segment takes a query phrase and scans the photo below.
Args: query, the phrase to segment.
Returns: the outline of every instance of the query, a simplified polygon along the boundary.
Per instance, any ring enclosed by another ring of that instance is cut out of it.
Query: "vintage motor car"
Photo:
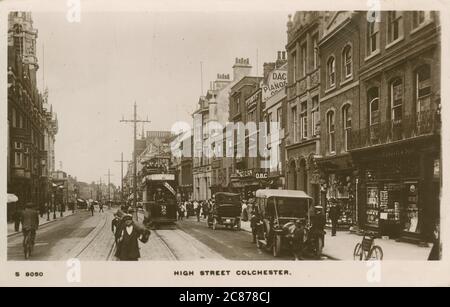
[[[215,202],[211,211],[207,219],[208,227],[212,227],[213,230],[217,229],[218,225],[223,225],[232,229],[232,228],[236,227],[237,230],[240,230],[241,226],[241,216],[242,206],[240,198],[240,194],[224,192],[219,192],[215,194]]]
[[[303,219],[309,226],[310,222],[310,212],[312,208],[312,198],[303,191],[293,190],[262,189],[256,191],[256,204],[261,225],[257,238],[257,243],[258,247],[263,247],[269,250],[272,250],[273,256],[277,257],[281,255],[282,250],[289,247],[292,227],[296,220]]]

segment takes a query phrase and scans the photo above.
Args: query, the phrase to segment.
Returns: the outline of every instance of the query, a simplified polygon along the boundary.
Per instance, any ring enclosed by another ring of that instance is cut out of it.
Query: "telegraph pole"
[[[110,198],[110,177],[114,175],[111,175],[110,173],[110,169],[108,169],[108,174],[103,175],[106,176],[108,176],[108,207],[111,208],[110,201],[111,201]]]
[[[128,160],[123,160],[123,151],[121,154],[121,160],[116,160],[113,162],[120,162],[121,164],[121,191],[122,191],[121,195],[121,199],[122,203],[124,201],[123,190],[123,183],[124,179],[123,172],[123,163],[126,162],[128,163],[133,161]]]
[[[133,153],[133,204],[136,214],[136,220],[137,218],[137,203],[136,205],[137,199],[137,154],[136,149],[137,127],[137,123],[150,123],[150,122],[147,117],[147,120],[138,120],[137,117],[137,106],[135,101],[134,106],[134,116],[132,120],[127,120],[123,118],[119,122],[132,123],[134,124],[134,132]]]

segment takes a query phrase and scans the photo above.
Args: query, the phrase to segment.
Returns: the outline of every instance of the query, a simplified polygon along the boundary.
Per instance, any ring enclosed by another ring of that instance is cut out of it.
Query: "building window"
[[[328,60],[327,65],[328,86],[329,88],[334,86],[335,84],[335,59],[332,55]]]
[[[19,113],[18,118],[18,125],[16,125],[20,128],[24,128],[24,122],[22,114]]]
[[[403,91],[402,80],[400,79],[395,79],[395,80],[391,82],[390,90],[391,92],[390,98],[391,102],[391,119],[395,125],[401,122],[402,118],[402,111],[403,95]]]
[[[350,45],[349,45],[344,48],[343,53],[342,60],[343,58],[343,64],[344,78],[346,79],[352,76],[352,49]]]
[[[295,105],[292,109],[293,127],[293,138],[295,143],[298,142],[298,125],[297,112],[297,108]]]
[[[319,61],[318,42],[318,36],[316,33],[313,38],[313,65],[314,69],[317,69],[319,65]]]
[[[307,121],[307,101],[305,101],[301,103],[300,123],[301,125],[301,137],[302,139],[306,139],[307,137],[307,126],[308,128]]]
[[[15,167],[22,167],[23,163],[23,153],[19,152],[15,152],[15,159],[14,163]]]
[[[11,117],[12,127],[15,128],[17,126],[16,123],[17,118],[16,113],[16,109],[14,108],[12,108],[12,119]]]
[[[296,76],[297,70],[297,59],[296,52],[293,52],[292,55],[292,64],[293,62],[292,68],[292,72],[293,82],[295,83],[297,79],[297,74]]]
[[[423,112],[429,111],[431,106],[431,73],[429,65],[424,65],[417,70],[416,75],[416,97],[417,105],[416,107],[419,114]]]
[[[329,111],[327,114],[327,122],[328,142],[328,149],[330,153],[335,153],[335,116],[334,111]]]
[[[277,111],[277,123],[278,129],[281,129],[282,127],[282,108],[278,108]]]
[[[305,43],[301,45],[301,51],[302,73],[302,77],[306,76],[307,68],[307,44]]]
[[[413,29],[417,28],[422,25],[426,23],[430,18],[430,12],[428,11],[413,11],[412,14],[412,27]]]
[[[319,95],[318,97],[317,95],[312,98],[312,109],[311,113],[312,127],[312,135],[315,136],[316,136],[320,134],[320,121],[319,102]]]
[[[344,140],[344,147],[345,151],[348,151],[350,147],[351,141],[351,127],[352,113],[351,106],[352,105],[348,104],[343,107],[342,113],[343,115],[343,120]]]
[[[378,130],[380,121],[379,106],[379,94],[378,87],[374,87],[370,89],[369,89],[368,93],[369,113],[370,136],[371,139],[377,139],[378,137]]]
[[[368,22],[367,27],[367,55],[370,55],[379,49],[379,23],[374,20],[375,21]]]
[[[402,12],[400,11],[392,11],[388,12],[388,30],[388,43],[394,42],[395,41],[403,36],[403,19]]]
[[[240,112],[240,97],[237,97],[236,100],[236,114]]]

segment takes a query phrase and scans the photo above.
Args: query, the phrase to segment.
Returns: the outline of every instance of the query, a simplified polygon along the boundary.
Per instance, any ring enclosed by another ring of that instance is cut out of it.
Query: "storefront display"
[[[366,222],[369,226],[373,226],[378,227],[379,219],[379,191],[378,187],[374,186],[375,187],[367,187],[367,206],[366,215],[367,217]]]
[[[420,232],[418,220],[419,222],[418,194],[417,182],[406,183],[407,189],[407,202],[405,210],[404,217],[403,231],[407,232],[416,233]]]

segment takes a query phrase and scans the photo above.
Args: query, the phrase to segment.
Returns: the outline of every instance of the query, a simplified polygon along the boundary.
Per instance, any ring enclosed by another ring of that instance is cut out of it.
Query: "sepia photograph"
[[[59,261],[74,258],[91,261],[277,260],[294,261],[441,260],[440,201],[442,184],[441,149],[441,28],[439,11],[407,11],[180,12],[84,12],[81,16],[55,12],[9,11],[7,17],[7,136],[7,260],[12,261]]]

